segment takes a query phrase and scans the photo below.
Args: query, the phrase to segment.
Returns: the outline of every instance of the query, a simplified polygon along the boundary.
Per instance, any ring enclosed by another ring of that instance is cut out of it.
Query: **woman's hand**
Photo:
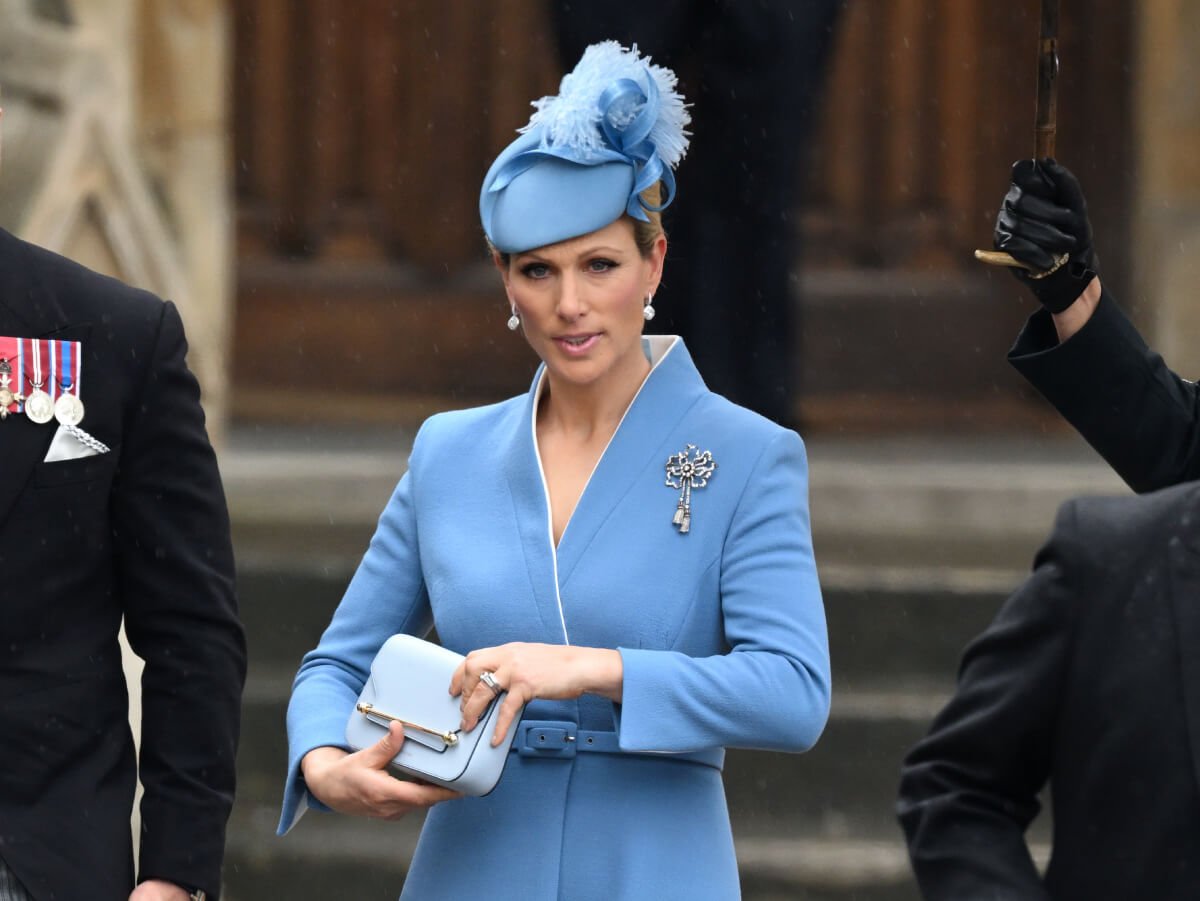
[[[386,735],[373,745],[353,753],[334,747],[320,747],[309,752],[302,758],[301,769],[309,791],[321,802],[340,813],[395,820],[416,809],[424,809],[442,801],[462,797],[459,793],[433,785],[398,780],[387,772],[387,767],[404,742],[403,728],[392,722]]]
[[[500,646],[482,649],[469,653],[453,675],[449,689],[452,696],[461,697],[462,731],[470,731],[493,699],[493,692],[479,677],[487,671],[507,695],[500,709],[491,743],[494,747],[500,743],[523,705],[535,699],[574,699],[585,693],[599,694],[619,703],[622,696],[623,665],[618,651],[607,649],[525,643],[512,643]]]

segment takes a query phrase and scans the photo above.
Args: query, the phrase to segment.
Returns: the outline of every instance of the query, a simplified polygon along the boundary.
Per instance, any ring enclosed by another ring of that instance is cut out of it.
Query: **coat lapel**
[[[1200,790],[1200,488],[1192,493],[1191,501],[1180,523],[1183,550],[1175,556],[1171,591],[1181,671],[1183,697],[1194,772]]]
[[[591,475],[560,541],[557,555],[559,586],[565,586],[596,533],[634,486],[644,479],[647,469],[663,471],[669,455],[684,448],[666,447],[665,443],[690,408],[707,390],[681,340],[675,338],[671,344],[657,348],[663,353],[634,399]],[[669,338],[657,337],[649,340],[666,343]]]
[[[595,534],[646,468],[662,468],[670,451],[663,449],[663,443],[693,403],[707,391],[681,340],[657,337],[658,351],[666,348],[629,408],[584,489],[557,549],[553,547],[546,491],[535,441],[534,416],[544,369],[538,369],[508,445],[512,448],[505,470],[534,597],[546,634],[554,641],[570,639],[560,602],[560,592]]]
[[[552,543],[546,494],[533,437],[532,417],[542,371],[540,367],[531,389],[515,423],[509,445],[512,449],[505,466],[505,475],[513,504],[522,549],[535,602],[543,625],[547,641],[568,643],[558,599],[555,553]]]
[[[87,327],[71,327],[57,299],[36,280],[32,261],[24,243],[0,228],[0,334],[23,337],[50,337],[79,340],[86,335]],[[43,459],[55,432],[54,424],[37,425],[22,414],[10,414],[6,420],[0,421],[0,526],[7,519],[14,503],[28,482],[36,465]]]

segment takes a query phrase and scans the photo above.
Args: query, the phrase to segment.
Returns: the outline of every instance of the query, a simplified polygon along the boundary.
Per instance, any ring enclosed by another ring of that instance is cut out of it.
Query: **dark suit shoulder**
[[[163,300],[151,292],[131,286],[117,279],[97,272],[62,255],[22,240],[25,259],[31,270],[30,274],[42,289],[51,293],[70,320],[111,323],[124,329],[141,324],[155,332],[163,313]]]
[[[1149,556],[1159,553],[1173,537],[1184,537],[1196,528],[1197,517],[1200,512],[1200,483],[1190,482],[1141,495],[1107,496],[1087,496],[1066,501],[1060,508],[1055,531],[1055,536],[1068,536],[1071,543],[1082,549],[1089,559],[1097,560],[1105,569],[1114,573],[1130,572],[1130,567]]]

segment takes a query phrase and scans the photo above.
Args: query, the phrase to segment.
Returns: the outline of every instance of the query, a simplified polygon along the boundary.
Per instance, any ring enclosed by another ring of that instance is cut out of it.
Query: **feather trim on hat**
[[[670,69],[652,64],[649,57],[642,58],[635,44],[627,49],[614,39],[589,46],[572,72],[563,77],[558,95],[544,97],[532,103],[536,110],[527,125],[518,130],[523,133],[541,127],[543,145],[570,149],[586,157],[609,147],[601,123],[600,99],[609,88],[622,79],[634,81],[647,97],[657,99],[657,108],[648,138],[659,158],[674,169],[686,154],[690,135],[686,128],[691,118],[683,97],[676,91],[677,77]],[[645,107],[644,103],[613,104],[608,111],[608,123],[618,131],[628,126]]]

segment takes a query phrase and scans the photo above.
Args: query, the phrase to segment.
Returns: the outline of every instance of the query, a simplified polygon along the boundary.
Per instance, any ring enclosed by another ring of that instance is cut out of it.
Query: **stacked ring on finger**
[[[494,674],[488,671],[485,671],[480,674],[479,681],[487,687],[493,694],[496,697],[503,693],[503,689],[496,680]]]

